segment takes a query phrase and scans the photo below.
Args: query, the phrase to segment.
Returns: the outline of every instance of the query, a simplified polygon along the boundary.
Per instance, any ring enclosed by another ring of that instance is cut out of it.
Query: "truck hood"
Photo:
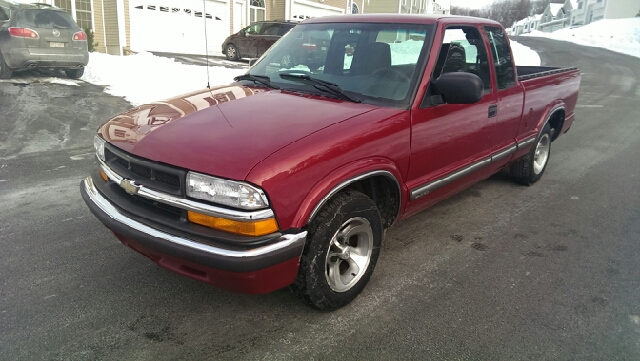
[[[200,91],[163,101],[140,106],[114,117],[102,126],[98,132],[111,144],[133,155],[187,169],[231,179],[243,180],[256,164],[278,150],[319,130],[377,108],[371,105],[353,103],[319,96],[235,85],[230,85]]]

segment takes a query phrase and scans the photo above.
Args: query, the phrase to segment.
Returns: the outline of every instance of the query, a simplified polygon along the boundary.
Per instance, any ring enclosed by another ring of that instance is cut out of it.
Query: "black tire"
[[[548,163],[551,153],[551,149],[552,135],[550,126],[547,122],[538,136],[534,145],[526,156],[510,166],[510,173],[514,180],[518,183],[529,186],[538,181],[542,176]]]
[[[69,78],[74,79],[78,79],[83,76],[84,72],[84,67],[82,68],[72,69],[68,69],[64,70],[64,71]]]
[[[13,71],[12,69],[8,67],[8,66],[4,60],[4,59],[1,53],[0,56],[0,79],[10,79],[12,75]]]
[[[307,241],[301,258],[299,271],[296,279],[290,287],[293,293],[306,304],[321,311],[331,311],[347,305],[359,295],[366,286],[375,267],[380,251],[383,234],[381,216],[374,202],[362,193],[355,191],[345,191],[335,196],[324,205],[321,211],[309,225]],[[332,245],[334,241],[338,244]]]
[[[227,59],[235,61],[239,59],[240,59],[238,52],[238,50],[234,44],[228,44],[225,48],[225,55],[227,58]]]

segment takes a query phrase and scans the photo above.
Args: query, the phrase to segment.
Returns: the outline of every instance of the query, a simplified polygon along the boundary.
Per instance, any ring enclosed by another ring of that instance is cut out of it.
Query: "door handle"
[[[488,117],[491,118],[497,116],[497,114],[498,110],[497,105],[490,105],[488,109]]]

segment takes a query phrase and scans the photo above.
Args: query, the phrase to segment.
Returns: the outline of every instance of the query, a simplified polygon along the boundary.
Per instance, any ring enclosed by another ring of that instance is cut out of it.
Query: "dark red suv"
[[[297,22],[277,21],[264,21],[254,23],[235,34],[230,35],[222,44],[222,51],[229,60],[237,60],[241,58],[257,58],[261,56],[280,38],[296,26]]]

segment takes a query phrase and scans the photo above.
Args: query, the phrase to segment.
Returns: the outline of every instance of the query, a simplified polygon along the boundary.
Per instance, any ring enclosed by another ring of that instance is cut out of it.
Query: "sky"
[[[446,1],[450,1],[452,6],[464,7],[474,9],[479,9],[487,5],[489,5],[495,0],[443,0],[443,2]]]

